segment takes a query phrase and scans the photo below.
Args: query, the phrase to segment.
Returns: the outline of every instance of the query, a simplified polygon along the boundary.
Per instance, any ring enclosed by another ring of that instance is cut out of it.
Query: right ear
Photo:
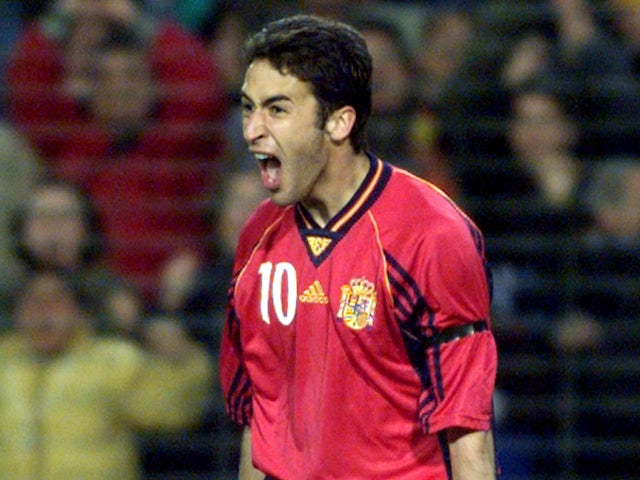
[[[355,123],[356,117],[355,109],[351,106],[347,105],[340,108],[333,112],[328,119],[325,125],[325,130],[329,135],[332,141],[337,143],[341,143],[348,139]]]

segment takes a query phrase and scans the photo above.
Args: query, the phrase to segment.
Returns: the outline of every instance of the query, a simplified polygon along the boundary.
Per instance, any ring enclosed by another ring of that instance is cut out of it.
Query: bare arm
[[[447,431],[452,467],[452,471],[454,480],[495,480],[496,476],[495,459],[493,436],[491,431],[472,431],[461,429],[451,429]]]
[[[264,480],[265,475],[254,467],[252,463],[251,448],[251,431],[249,427],[245,427],[242,437],[240,456],[239,475],[239,480]]]

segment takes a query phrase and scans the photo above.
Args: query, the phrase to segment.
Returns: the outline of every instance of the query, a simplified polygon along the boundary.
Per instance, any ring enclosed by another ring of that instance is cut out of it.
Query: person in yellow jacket
[[[88,311],[72,279],[57,272],[40,272],[30,278],[18,295],[14,312],[15,328],[0,339],[0,478],[7,480],[133,480],[141,477],[140,461],[135,434],[142,429],[153,430],[181,429],[197,424],[211,394],[215,368],[211,358],[178,327],[167,322],[152,325],[147,332],[147,349],[122,338],[102,338],[92,334]]]

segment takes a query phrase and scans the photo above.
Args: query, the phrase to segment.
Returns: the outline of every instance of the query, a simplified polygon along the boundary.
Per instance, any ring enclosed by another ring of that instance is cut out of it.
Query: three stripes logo
[[[299,296],[299,300],[304,303],[327,304],[329,301],[329,299],[323,290],[322,286],[318,280],[316,280]]]

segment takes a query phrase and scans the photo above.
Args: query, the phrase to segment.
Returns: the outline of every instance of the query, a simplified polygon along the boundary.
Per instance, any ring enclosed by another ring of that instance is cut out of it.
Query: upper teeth
[[[257,160],[267,160],[269,157],[269,155],[260,153],[255,153],[254,156]]]

